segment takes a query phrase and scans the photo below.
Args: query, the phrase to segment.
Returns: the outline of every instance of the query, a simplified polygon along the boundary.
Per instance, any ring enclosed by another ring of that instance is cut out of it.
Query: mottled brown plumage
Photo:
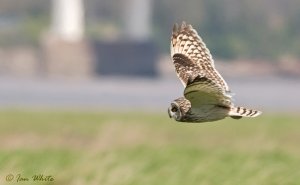
[[[261,114],[260,111],[238,107],[234,107],[231,97],[229,88],[226,82],[215,68],[213,59],[209,50],[196,31],[192,26],[183,22],[180,27],[176,24],[174,25],[171,40],[171,55],[177,75],[181,81],[185,88],[184,92],[184,96],[173,101],[168,111],[170,117],[173,117],[175,120],[185,122],[199,122],[214,121],[222,119],[228,116],[230,116],[236,119],[243,117],[255,117]]]

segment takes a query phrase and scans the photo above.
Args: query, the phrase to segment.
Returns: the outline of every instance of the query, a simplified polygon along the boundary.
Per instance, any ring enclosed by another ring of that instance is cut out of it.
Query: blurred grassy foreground
[[[185,184],[194,185],[214,185],[218,184],[227,185],[295,185],[300,183],[300,117],[291,115],[271,115],[265,114],[259,118],[238,120],[228,119],[218,122],[202,124],[187,124],[177,123],[169,119],[167,114],[134,112],[122,113],[114,112],[46,111],[34,111],[0,110],[0,184],[20,184],[88,185],[181,185]],[[46,176],[50,175],[55,179],[51,182],[45,181],[33,182],[31,176],[40,174]],[[30,181],[15,182],[18,174]],[[5,177],[10,173],[16,177],[8,183]]]

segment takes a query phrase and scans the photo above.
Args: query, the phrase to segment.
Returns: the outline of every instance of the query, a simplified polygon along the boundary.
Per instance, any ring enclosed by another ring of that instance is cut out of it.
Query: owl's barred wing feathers
[[[192,79],[196,77],[195,73],[199,74],[196,76],[204,76],[207,78],[212,80],[227,92],[229,88],[226,82],[214,67],[214,62],[211,55],[209,50],[198,34],[196,30],[190,25],[183,22],[179,28],[177,24],[174,25],[172,34],[171,43],[171,55],[173,59],[177,74],[184,86],[186,86],[189,78]]]
[[[197,77],[203,77],[205,76],[205,72],[202,69],[186,56],[185,55],[176,53],[173,56],[174,65],[178,76],[181,81],[184,85],[185,87],[187,86],[189,82],[191,82]]]

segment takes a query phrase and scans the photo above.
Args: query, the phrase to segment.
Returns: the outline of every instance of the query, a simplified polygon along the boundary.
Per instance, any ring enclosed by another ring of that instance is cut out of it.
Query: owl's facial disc
[[[170,107],[168,109],[168,113],[170,118],[173,118],[178,121],[180,120],[182,116],[180,108],[177,103],[173,102],[172,102]]]

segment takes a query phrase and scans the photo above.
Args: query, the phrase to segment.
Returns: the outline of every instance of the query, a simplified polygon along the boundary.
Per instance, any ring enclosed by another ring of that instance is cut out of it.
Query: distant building
[[[125,7],[124,16],[125,27],[123,33],[124,39],[118,40],[112,42],[100,41],[89,41],[84,36],[84,6],[82,0],[53,0],[53,8],[52,25],[50,30],[42,40],[42,54],[44,61],[45,73],[49,76],[75,77],[86,78],[97,75],[127,75],[156,76],[156,70],[155,63],[157,59],[157,55],[156,48],[150,40],[151,4],[152,0],[126,0],[127,7]]]
[[[41,42],[42,44],[42,60],[44,60],[44,66],[46,75],[52,77],[67,77],[88,78],[93,75],[93,59],[89,42],[85,39],[84,34],[84,6],[82,0],[53,0],[52,13],[52,23],[51,28],[47,34],[43,38]]]

